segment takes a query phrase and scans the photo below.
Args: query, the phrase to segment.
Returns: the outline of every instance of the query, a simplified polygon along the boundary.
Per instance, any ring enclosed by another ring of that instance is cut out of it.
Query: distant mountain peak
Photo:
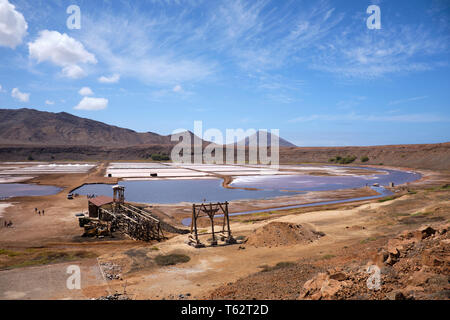
[[[280,148],[281,147],[297,147],[297,146],[290,142],[266,130],[257,130],[256,133],[245,138],[245,146],[249,146],[250,139],[256,136],[256,140],[259,146],[259,141],[260,133],[265,134],[267,138],[267,146],[271,146],[272,136],[276,139],[278,138]]]

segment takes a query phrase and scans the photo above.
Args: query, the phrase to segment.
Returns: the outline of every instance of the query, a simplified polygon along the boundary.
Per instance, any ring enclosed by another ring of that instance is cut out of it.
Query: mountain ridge
[[[65,145],[76,146],[106,146],[117,147],[147,145],[175,145],[179,141],[171,142],[171,135],[162,135],[152,132],[137,132],[131,129],[125,128],[86,118],[76,116],[67,112],[59,112],[57,113],[27,108],[19,109],[0,109],[0,145],[24,145],[57,146]],[[280,137],[280,147],[286,146],[295,147],[294,145]],[[188,131],[192,138],[194,134],[190,131]],[[204,144],[211,142],[201,140]],[[268,138],[270,147],[270,132]],[[246,140],[248,145],[249,137]]]

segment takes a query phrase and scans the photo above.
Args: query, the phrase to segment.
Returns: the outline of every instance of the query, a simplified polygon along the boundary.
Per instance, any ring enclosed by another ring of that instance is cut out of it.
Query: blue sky
[[[335,1],[253,1],[164,0],[130,1],[0,0],[0,108],[32,108],[45,111],[70,113],[142,132],[150,131],[168,135],[178,128],[193,129],[194,120],[203,120],[203,129],[280,129],[281,136],[300,146],[371,145],[450,142],[450,54],[450,2],[445,0]],[[381,30],[368,29],[366,8],[374,3],[381,9]],[[65,23],[69,15],[65,12],[69,5],[78,5],[81,10],[81,29],[69,29]]]

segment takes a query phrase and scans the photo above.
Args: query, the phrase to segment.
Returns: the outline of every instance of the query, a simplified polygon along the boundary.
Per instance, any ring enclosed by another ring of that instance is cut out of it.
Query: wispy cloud
[[[359,28],[349,27],[342,31],[339,36],[326,41],[319,47],[323,50],[313,60],[311,68],[344,77],[357,78],[376,78],[391,74],[416,72],[430,70],[446,64],[445,60],[438,60],[431,62],[429,58],[448,52],[448,36],[436,35],[433,31],[421,25],[405,25],[401,26],[390,26],[383,28],[382,32],[375,32],[368,30],[356,32]]]
[[[166,16],[160,12],[154,16],[131,12],[129,16],[115,16],[104,14],[100,17],[87,17],[83,20],[87,30],[95,29],[96,33],[87,31],[82,36],[83,43],[100,57],[110,72],[138,79],[149,84],[165,85],[176,82],[195,81],[203,79],[212,73],[215,64],[203,57],[200,47],[192,54],[192,49],[185,44],[188,40],[184,38],[189,31],[189,24],[184,24],[185,20],[182,15]],[[103,82],[109,79],[104,77]]]
[[[442,34],[435,34],[431,29],[415,24],[395,26],[384,23],[382,32],[375,32],[366,29],[362,19],[353,20],[328,1],[322,0],[312,5],[305,1],[301,1],[301,11],[297,1],[287,1],[276,3],[266,0],[245,1],[231,0],[222,2],[196,1],[155,1],[154,10],[141,11],[138,6],[135,10],[127,11],[127,15],[115,15],[104,12],[83,15],[83,28],[81,32],[81,40],[104,64],[108,72],[138,79],[152,85],[169,86],[219,77],[231,70],[247,72],[248,76],[263,74],[268,80],[266,86],[270,86],[270,78],[275,77],[278,71],[291,67],[298,67],[350,78],[375,78],[397,73],[426,71],[443,65],[447,61],[438,59],[432,63],[428,58],[448,51],[448,37]],[[261,87],[261,83],[256,83],[255,88]]]
[[[119,82],[120,78],[120,75],[118,74],[114,74],[108,77],[106,76],[102,76],[97,80],[101,83],[106,83],[108,84],[115,83]]]
[[[397,100],[391,101],[387,104],[390,105],[396,105],[405,103],[415,101],[422,100],[428,98],[428,96],[417,96],[419,97],[414,97],[410,98]]]
[[[450,118],[446,116],[431,114],[412,114],[390,115],[367,115],[352,113],[347,114],[317,114],[306,116],[297,117],[288,121],[293,123],[302,122],[311,122],[315,121],[336,122],[342,121],[375,122],[395,122],[418,123],[443,122],[450,122]]]

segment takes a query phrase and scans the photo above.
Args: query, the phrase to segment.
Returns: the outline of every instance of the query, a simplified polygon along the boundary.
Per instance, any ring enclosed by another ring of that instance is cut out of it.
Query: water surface
[[[44,196],[57,194],[62,189],[54,186],[47,186],[31,184],[9,183],[4,184],[0,184],[0,199],[8,198],[12,197],[33,196]]]
[[[159,180],[151,181],[147,180],[139,181],[122,181],[118,184],[125,186],[125,197],[127,201],[146,203],[171,204],[183,202],[199,203],[205,200],[208,202],[222,202],[235,200],[252,199],[267,199],[282,196],[292,195],[292,192],[285,192],[278,190],[255,190],[229,189],[222,187],[222,179],[209,179],[207,180]],[[112,196],[112,185],[104,184],[88,184],[72,191],[81,195],[101,195]]]

